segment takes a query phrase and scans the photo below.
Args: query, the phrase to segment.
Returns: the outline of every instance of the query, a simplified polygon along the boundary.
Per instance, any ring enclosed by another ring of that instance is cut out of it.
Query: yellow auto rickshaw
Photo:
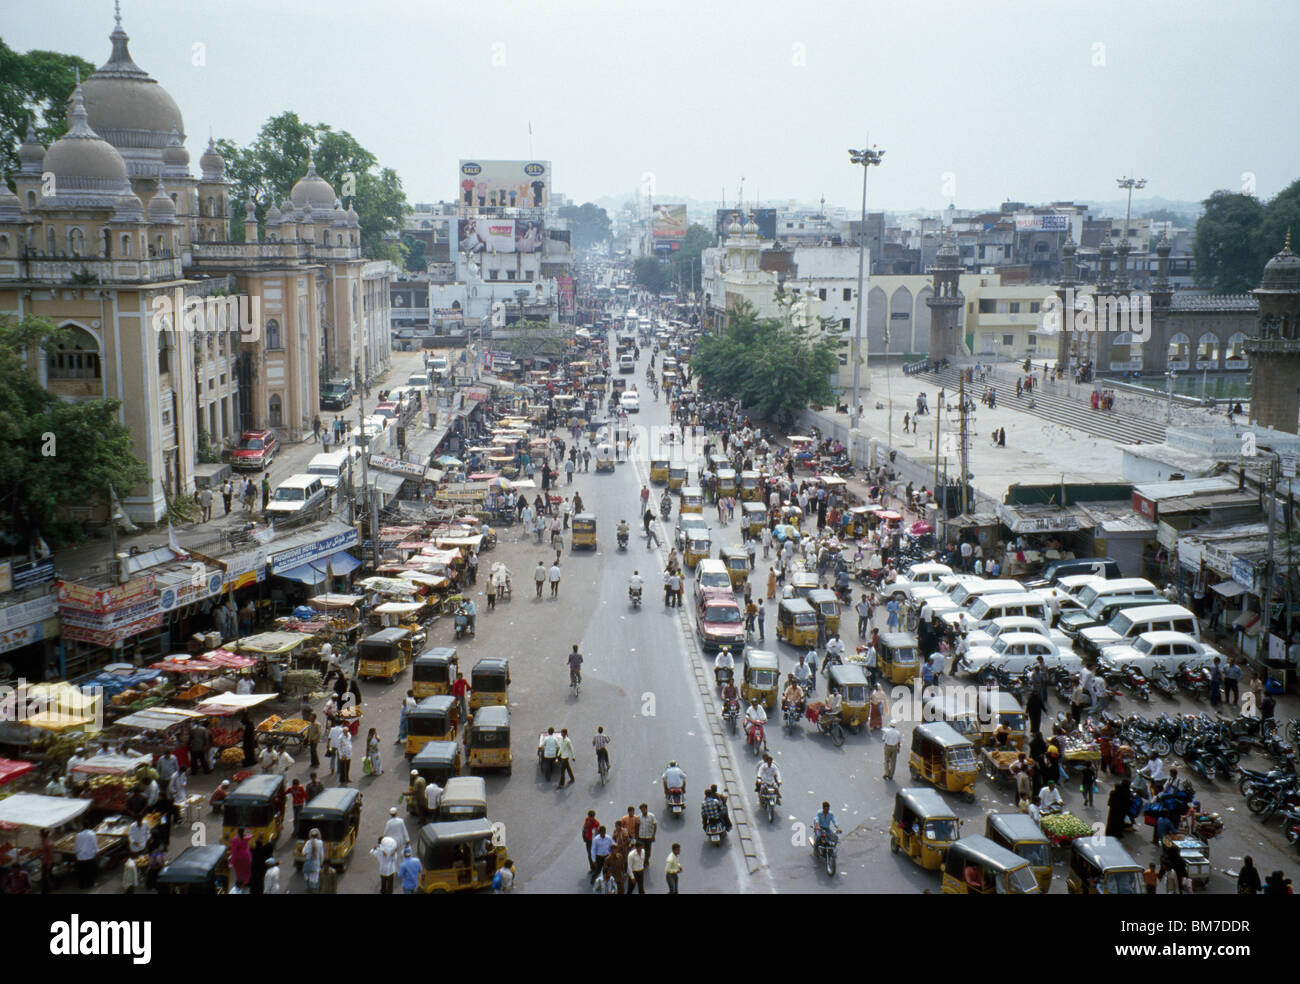
[[[979,719],[982,725],[970,739],[979,747],[993,745],[995,730],[1004,723],[1010,731],[1007,748],[1024,749],[1028,740],[1027,717],[1019,702],[1012,694],[1000,690],[979,689]]]
[[[417,855],[421,865],[419,888],[422,893],[433,894],[490,888],[496,873],[506,862],[506,848],[504,826],[495,825],[486,818],[430,823],[421,828],[417,841]]]
[[[759,538],[767,524],[767,510],[761,502],[743,502],[742,507],[742,523],[751,537]]]
[[[805,599],[799,598],[781,599],[778,609],[776,631],[778,640],[785,641],[791,645],[805,649],[816,646],[818,639],[818,630],[816,613]]]
[[[700,560],[708,558],[711,552],[711,542],[707,530],[695,528],[691,530],[687,537],[683,555],[684,564],[693,569]]]
[[[683,486],[681,490],[681,498],[679,506],[679,514],[697,513],[702,514],[705,500],[703,490],[698,486]]]
[[[672,491],[679,491],[683,489],[686,481],[688,470],[686,465],[677,463],[669,464],[667,480],[668,488]]]
[[[1071,894],[1138,895],[1143,893],[1142,867],[1134,861],[1115,838],[1104,836],[1089,836],[1075,839],[1072,846],[1069,872],[1067,876],[1067,891]]]
[[[510,747],[510,724],[508,707],[501,705],[487,705],[479,708],[475,713],[467,731],[466,740],[466,763],[469,768],[503,768],[508,776],[513,771]]]
[[[943,857],[942,894],[1040,894],[1040,887],[1028,862],[985,836],[969,835],[959,839],[949,847]]]
[[[486,657],[479,660],[472,669],[470,681],[471,689],[469,704],[471,711],[487,706],[508,706],[508,687],[510,682],[509,659],[504,657]]]
[[[446,741],[437,740],[427,742],[418,754],[410,759],[411,770],[416,773],[428,783],[435,783],[445,789],[450,779],[459,775],[461,770],[461,744],[457,741]],[[407,811],[420,816],[426,815],[426,802],[413,799],[413,789],[408,787]]]
[[[1037,881],[1041,893],[1045,894],[1049,891],[1052,878],[1051,844],[1036,822],[1027,814],[1017,813],[992,813],[986,816],[985,836],[997,844],[1027,861]]]
[[[870,508],[863,506],[851,507],[844,515],[843,535],[844,539],[858,539],[867,536],[870,528],[869,524]]]
[[[808,592],[807,599],[817,615],[819,624],[824,626],[826,639],[838,634],[840,623],[840,608],[838,599],[834,591],[829,589],[819,588]]]
[[[437,821],[469,820],[487,817],[486,790],[485,780],[478,776],[455,776],[448,779],[438,805]]]
[[[726,566],[732,590],[739,590],[746,582],[750,574],[749,559],[748,554],[744,547],[736,545],[720,548],[720,558]]]
[[[913,633],[900,632],[887,632],[880,636],[878,651],[878,671],[885,682],[907,684],[919,673],[920,662],[916,637]]]
[[[820,589],[820,582],[816,573],[805,570],[796,570],[790,576],[789,581],[793,589],[794,597],[809,600],[812,593]]]
[[[923,869],[934,871],[941,868],[944,854],[959,837],[960,822],[955,813],[937,792],[924,788],[903,788],[896,793],[895,806],[890,826],[890,850],[896,853],[903,852]]]
[[[594,514],[588,513],[575,514],[572,519],[571,550],[575,551],[580,548],[586,548],[597,549],[596,526],[596,518]]]
[[[360,823],[362,796],[358,790],[345,786],[326,788],[297,811],[294,824],[296,843],[294,855],[295,865],[300,868],[304,861],[304,851],[312,829],[319,829],[325,848],[327,861],[337,865],[345,865],[351,860]]]
[[[707,459],[707,470],[715,475],[721,470],[731,468],[731,461],[727,456],[719,454],[712,454]]]
[[[962,794],[972,802],[976,799],[974,789],[978,771],[974,744],[944,722],[929,722],[918,726],[913,730],[909,769],[913,780],[923,780],[931,783],[941,790]]]
[[[742,502],[761,502],[762,498],[761,489],[761,476],[759,472],[751,470],[746,470],[739,473],[739,496]]]
[[[923,721],[940,721],[948,725],[960,735],[975,744],[980,731],[979,710],[975,688],[945,688],[940,692],[928,698],[923,707]]]
[[[255,844],[276,844],[284,824],[286,800],[285,778],[278,774],[263,774],[247,778],[227,796],[222,805],[223,816],[222,843],[228,846],[240,827],[244,828]]]
[[[734,469],[727,467],[716,470],[716,491],[718,496],[733,496],[737,494],[737,475]]]
[[[458,728],[458,711],[456,699],[450,695],[435,695],[423,699],[413,708],[407,712],[407,727],[406,754],[408,758],[417,754],[429,741],[455,741]]]
[[[656,458],[651,458],[649,465],[649,478],[651,483],[656,484],[663,484],[668,482],[670,475],[670,464],[668,459]]]
[[[827,691],[838,689],[841,699],[840,722],[857,733],[870,716],[869,687],[864,670],[856,664],[836,664],[829,668]]]
[[[458,668],[457,651],[455,647],[437,647],[423,653],[413,661],[411,678],[413,695],[418,699],[436,695],[450,694]]]
[[[391,683],[401,671],[410,664],[412,652],[411,632],[405,629],[394,627],[381,630],[363,639],[360,643],[360,659],[358,677],[365,679],[384,679]]]
[[[756,698],[769,710],[775,707],[780,681],[779,665],[777,654],[768,651],[751,649],[745,652],[742,663],[741,695],[745,703]]]
[[[597,472],[606,471],[614,472],[616,465],[616,461],[612,445],[606,442],[598,445],[596,450],[595,459],[595,469]]]

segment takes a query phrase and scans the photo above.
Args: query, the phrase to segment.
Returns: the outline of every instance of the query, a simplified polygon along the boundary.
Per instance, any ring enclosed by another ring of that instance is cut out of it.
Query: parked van
[[[407,381],[407,386],[419,387],[427,391],[430,385],[430,377],[428,373],[422,372],[417,372],[409,375]]]
[[[1167,605],[1167,600],[1161,596],[1137,595],[1099,596],[1088,609],[1069,613],[1059,620],[1057,628],[1075,640],[1076,644],[1080,643],[1079,633],[1084,629],[1107,624],[1120,612],[1126,609],[1144,606]]]
[[[1046,623],[1050,618],[1046,601],[1040,594],[1028,592],[996,592],[979,597],[971,606],[967,623],[969,629],[971,622],[978,628],[984,628],[995,619],[1010,616],[1025,616]]]
[[[290,517],[299,516],[325,502],[331,491],[323,484],[321,476],[312,474],[297,474],[286,479],[272,493],[266,512],[271,517]]]
[[[1025,586],[1032,589],[1054,585],[1063,577],[1074,575],[1088,574],[1107,579],[1118,579],[1121,575],[1117,562],[1110,558],[1081,558],[1061,559],[1050,563],[1045,567],[1037,578],[1024,580]]]
[[[1098,597],[1107,596],[1159,594],[1154,584],[1146,579],[1138,578],[1108,580],[1090,585],[1082,589],[1078,596],[1080,604],[1084,609],[1089,608]]]
[[[1088,652],[1099,653],[1104,647],[1136,639],[1143,634],[1151,632],[1175,632],[1184,634],[1200,641],[1199,623],[1194,613],[1185,607],[1173,604],[1157,604],[1119,610],[1108,623],[1080,630],[1078,637],[1079,644]]]
[[[353,447],[346,450],[319,454],[313,457],[307,466],[307,474],[319,476],[326,488],[335,489],[349,479],[349,462],[358,468],[360,460],[360,449]]]
[[[954,590],[951,597],[956,609],[939,612],[940,618],[946,625],[956,629],[964,623],[969,629],[973,622],[971,611],[976,602],[982,598],[996,594],[1012,593],[1023,594],[1025,589],[1019,582],[1011,579],[983,579],[977,583],[968,583],[960,585]]]

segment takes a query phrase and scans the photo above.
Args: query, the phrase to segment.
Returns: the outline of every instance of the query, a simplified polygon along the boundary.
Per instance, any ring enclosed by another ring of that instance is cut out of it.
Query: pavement
[[[518,527],[504,528],[497,547],[483,556],[483,569],[503,560],[513,573],[514,597],[490,612],[480,594],[477,637],[455,643],[450,618],[431,626],[428,646],[457,645],[463,670],[487,654],[510,657],[513,773],[486,773],[489,816],[502,824],[517,874],[516,892],[567,893],[590,891],[580,828],[589,809],[606,825],[645,801],[660,822],[648,871],[647,892],[664,893],[663,862],[672,841],[682,843],[682,893],[834,892],[838,894],[938,892],[938,878],[889,850],[887,832],[896,790],[910,783],[903,760],[892,782],[881,777],[882,743],[867,731],[850,735],[839,749],[803,722],[793,735],[785,734],[774,712],[767,731],[768,746],[784,776],[783,804],[773,825],[754,818],[753,762],[742,737],[723,733],[708,684],[712,672],[696,650],[692,618],[661,604],[663,552],[634,535],[626,552],[616,549],[614,529],[622,517],[638,531],[639,489],[646,483],[649,449],[639,449],[612,474],[580,473],[565,495],[577,490],[599,521],[596,552],[562,550],[563,577],[558,599],[534,598],[531,572],[539,559],[553,560],[555,551],[525,538]],[[364,793],[363,820],[355,858],[338,883],[342,894],[378,891],[377,865],[366,851],[377,842],[390,806],[398,806],[413,837],[417,826],[403,811],[409,772],[396,737],[400,703],[408,684],[405,674],[392,684],[366,680],[358,750],[369,727],[377,727],[384,749],[383,775],[360,778],[360,751],[354,761],[354,785]],[[1276,821],[1264,826],[1248,814],[1234,784],[1196,782],[1204,808],[1223,812],[1228,829],[1210,845],[1216,872],[1210,892],[1235,893],[1235,869],[1249,852],[1264,875],[1278,867],[1295,874],[1295,856]],[[537,735],[550,726],[569,729],[576,748],[575,782],[560,789],[543,779],[536,757]],[[720,847],[707,843],[699,827],[700,791],[713,782],[728,784],[739,830]],[[830,878],[814,864],[805,835],[822,800],[829,800],[843,833],[837,876]],[[986,812],[1014,810],[1011,793],[980,779],[974,804],[950,798],[968,833],[982,833]],[[660,776],[669,759],[676,759],[688,776],[687,811],[678,821],[665,816]],[[599,725],[611,736],[612,771],[605,787],[599,781],[590,739]],[[1077,781],[1063,791],[1067,808],[1089,822],[1104,821],[1107,782],[1092,808],[1082,807]],[[775,612],[768,612],[766,648],[778,654],[782,677],[796,665],[800,651],[773,640]],[[1175,704],[1157,696],[1150,706],[1119,699],[1117,710],[1147,714],[1192,710],[1187,699]],[[575,642],[585,657],[581,696],[570,695],[565,658]],[[1005,455],[1007,476],[1025,477],[1024,452],[1011,448],[975,452],[992,462]],[[1156,858],[1143,826],[1122,841],[1141,864]],[[894,373],[895,424],[914,402],[914,387]],[[635,569],[646,579],[644,605],[637,610],[628,603],[625,583]],[[196,838],[218,839],[220,822],[211,817],[187,839],[173,839],[173,855]],[[635,421],[646,427],[668,423],[665,405],[651,400]],[[740,541],[737,527],[719,527],[709,512],[716,547]],[[293,839],[284,835],[275,854],[290,873]],[[190,790],[208,795],[221,775],[194,778]],[[117,872],[102,876],[96,892],[117,892]],[[1065,859],[1059,856],[1052,892],[1064,892]],[[760,556],[753,584],[766,584],[767,568]],[[307,781],[305,755],[288,775]],[[1283,720],[1297,712],[1290,698],[1277,708]],[[306,890],[300,874],[288,879],[291,893]],[[1026,429],[1021,443],[1049,449]],[[926,441],[932,415],[924,417],[917,443]],[[1005,410],[1009,445],[1018,422]],[[868,411],[868,429],[881,423],[880,411]],[[879,398],[886,386],[873,378],[873,396]],[[980,427],[1002,426],[1001,412]],[[911,744],[905,723],[902,758]]]

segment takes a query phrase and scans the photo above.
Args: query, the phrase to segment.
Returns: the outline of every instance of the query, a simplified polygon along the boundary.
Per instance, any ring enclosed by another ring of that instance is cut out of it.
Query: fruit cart
[[[1060,813],[1046,813],[1041,816],[1039,823],[1044,835],[1057,847],[1068,848],[1076,838],[1092,836],[1094,832],[1091,826],[1085,821],[1067,812]]]
[[[1011,767],[1016,763],[1018,756],[1018,751],[1014,749],[1008,750],[996,750],[989,747],[981,749],[982,769],[985,776],[996,785],[1003,786],[1015,786],[1015,776]]]
[[[89,799],[50,796],[28,793],[17,793],[0,801],[0,865],[18,864],[27,868],[34,882],[38,879],[40,868],[40,832],[47,829],[57,841],[70,830],[74,833],[81,826],[77,821],[92,807]],[[57,865],[54,873],[56,877],[65,869]]]
[[[196,710],[210,720],[210,730],[213,746],[220,749],[239,749],[243,739],[243,729],[242,718],[243,712],[275,698],[274,694],[245,695],[226,693],[218,693],[205,700]],[[219,761],[226,761],[222,753],[218,753]]]
[[[142,768],[152,768],[152,756],[147,754],[100,754],[78,763],[70,769],[70,776],[76,784],[82,787],[82,797],[90,799],[96,809],[109,812],[118,812],[125,809],[126,799],[138,781],[138,771]]]
[[[278,715],[271,715],[258,724],[256,730],[259,745],[289,752],[294,755],[303,748],[307,729],[309,725],[307,721],[299,718],[282,718]]]
[[[196,711],[178,707],[160,706],[138,711],[117,720],[111,727],[133,748],[160,757],[170,751],[176,755],[181,768],[188,769],[190,765],[188,746],[188,725],[204,721],[204,716]]]

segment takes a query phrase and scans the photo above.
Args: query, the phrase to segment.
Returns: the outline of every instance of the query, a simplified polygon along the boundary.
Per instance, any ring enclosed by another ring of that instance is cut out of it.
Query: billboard
[[[533,253],[541,250],[543,238],[543,224],[537,220],[479,218],[462,218],[457,220],[458,250],[464,253]]]
[[[725,240],[727,236],[726,231],[734,218],[740,222],[742,226],[752,217],[759,230],[759,238],[767,240],[776,240],[776,210],[764,208],[748,210],[720,209],[716,210],[715,230],[719,242]]]
[[[652,219],[652,234],[654,239],[675,240],[684,240],[687,228],[687,213],[685,204],[657,204],[653,206]]]
[[[547,161],[460,160],[459,164],[458,183],[458,202],[464,206],[479,207],[547,207],[550,203],[551,163]]]

